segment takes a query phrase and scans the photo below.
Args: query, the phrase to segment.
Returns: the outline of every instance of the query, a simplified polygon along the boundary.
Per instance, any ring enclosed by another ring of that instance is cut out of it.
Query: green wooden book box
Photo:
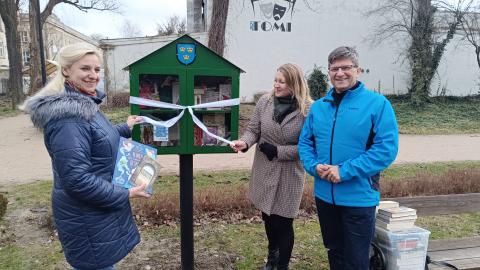
[[[239,98],[239,77],[242,70],[200,43],[188,35],[184,35],[177,39],[126,67],[130,74],[130,96],[173,104],[188,106]],[[233,152],[225,142],[209,136],[194,123],[188,109],[185,109],[182,117],[172,126],[167,128],[146,123],[134,126],[133,139],[144,144],[150,145],[158,149],[159,154],[228,153]],[[239,105],[225,107],[213,107],[198,109],[193,109],[194,115],[205,125],[209,132],[228,140],[238,139],[238,129]],[[157,121],[166,121],[180,114],[182,109],[161,108],[153,106],[131,104],[131,114],[146,116]]]

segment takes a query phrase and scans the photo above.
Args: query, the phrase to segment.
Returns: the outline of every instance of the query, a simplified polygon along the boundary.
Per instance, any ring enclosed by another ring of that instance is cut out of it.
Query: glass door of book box
[[[189,81],[189,85],[188,89],[192,91],[191,85],[193,85],[193,104],[199,104],[208,103],[226,100],[234,98],[238,98],[238,75],[230,73],[232,71],[218,71],[208,70],[194,71],[188,70],[187,77]],[[194,110],[195,116],[207,127],[208,131],[218,136],[230,140],[238,139],[238,120],[239,106],[233,106],[231,107],[215,107],[199,109]],[[227,143],[210,136],[195,124],[192,131],[188,131],[194,136],[188,136],[192,139],[193,153],[215,153],[232,152]]]
[[[168,69],[159,72],[159,70],[144,72],[140,72],[134,76],[133,80],[138,79],[138,83],[133,85],[138,85],[138,89],[132,89],[138,91],[138,96],[142,98],[174,104],[184,104],[185,95],[182,95],[183,89],[181,81],[185,82],[185,70]],[[182,145],[181,140],[181,134],[182,130],[186,136],[186,130],[181,128],[185,125],[183,117],[177,123],[169,128],[154,125],[147,123],[142,123],[134,132],[134,138],[140,142],[157,148],[159,154],[186,153],[188,148],[186,145]],[[160,108],[141,105],[133,105],[132,113],[148,117],[157,121],[166,121],[178,115],[182,111],[175,109]]]

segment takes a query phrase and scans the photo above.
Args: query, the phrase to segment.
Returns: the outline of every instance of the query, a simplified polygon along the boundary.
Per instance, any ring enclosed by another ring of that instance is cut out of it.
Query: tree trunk
[[[12,103],[12,109],[15,109],[17,105],[21,103],[24,99],[22,75],[22,62],[20,42],[20,38],[18,30],[18,8],[16,0],[4,0],[0,2],[0,12],[5,28],[5,32],[7,44],[7,48],[9,63],[8,95],[11,97]]]
[[[417,0],[417,11],[412,29],[412,43],[409,52],[409,57],[411,65],[411,78],[410,93],[411,101],[417,105],[421,105],[429,100],[431,83],[439,66],[447,45],[452,39],[461,22],[466,11],[458,10],[454,11],[454,21],[448,24],[448,30],[446,35],[441,42],[433,42],[433,36],[435,27],[434,22],[434,17],[436,10],[432,5],[432,0]]]
[[[476,46],[475,49],[477,64],[480,69],[480,46]]]
[[[212,14],[212,18],[209,30],[208,31],[208,47],[214,51],[221,56],[223,56],[225,45],[225,32],[228,13],[229,0],[213,0]]]
[[[431,81],[436,70],[432,70],[432,58],[433,36],[433,31],[434,27],[433,22],[434,10],[431,4],[431,0],[417,0],[417,11],[414,18],[414,22],[411,30],[412,42],[409,51],[409,58],[411,65],[411,77],[410,94],[411,102],[416,105],[420,105],[428,101]]]
[[[38,6],[36,0],[29,0],[29,10],[30,44],[30,58],[29,67],[30,85],[28,93],[30,95],[34,94],[38,90],[42,87],[41,70],[40,50],[39,39],[39,32],[38,28],[42,26],[37,26],[37,10]]]

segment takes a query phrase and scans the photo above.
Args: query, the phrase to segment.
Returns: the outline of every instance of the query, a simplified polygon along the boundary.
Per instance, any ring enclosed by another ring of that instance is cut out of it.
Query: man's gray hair
[[[357,66],[359,65],[358,54],[354,47],[342,46],[337,48],[330,53],[328,57],[328,64],[329,68],[330,66],[334,61],[342,59],[347,59],[351,60],[354,65]]]

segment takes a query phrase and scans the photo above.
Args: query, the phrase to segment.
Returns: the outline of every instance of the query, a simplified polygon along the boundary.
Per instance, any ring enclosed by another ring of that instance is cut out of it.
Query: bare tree
[[[162,24],[157,24],[157,31],[159,36],[164,36],[177,34],[178,35],[184,34],[186,31],[186,20],[185,18],[181,18],[177,15],[172,15],[174,16],[169,17],[166,23]]]
[[[472,12],[467,14],[462,21],[462,28],[464,36],[464,39],[474,47],[476,56],[477,64],[480,70],[480,13],[476,12]],[[477,11],[480,9],[480,6],[476,7]]]
[[[208,47],[220,55],[223,56],[225,45],[225,31],[228,14],[229,0],[213,0],[212,13],[212,18],[210,27],[208,33]]]
[[[409,90],[411,101],[415,104],[420,105],[428,101],[430,92],[430,85],[437,70],[447,45],[451,40],[459,27],[463,17],[470,9],[474,0],[457,0],[454,6],[447,1],[439,0],[384,0],[378,7],[367,14],[382,17],[384,23],[380,23],[375,31],[372,41],[375,43],[380,43],[391,38],[399,38],[403,39],[407,38],[411,41],[406,49],[405,47],[405,56],[410,65],[411,80]]]
[[[29,66],[29,71],[30,83],[28,93],[30,95],[34,93],[38,89],[42,88],[41,69],[41,61],[39,41],[39,27],[38,23],[37,16],[40,12],[39,7],[38,0],[29,0],[29,28],[30,44],[29,49],[30,59],[28,64]],[[35,44],[35,46],[32,45]]]
[[[7,48],[9,63],[8,93],[12,101],[12,109],[15,109],[16,105],[23,101],[24,98],[22,76],[22,62],[20,42],[20,38],[18,30],[18,22],[19,0],[0,0],[0,13],[5,29]]]
[[[30,36],[31,40],[30,45],[30,63],[29,61],[30,69],[30,85],[29,94],[32,94],[42,86],[40,76],[41,76],[40,71],[39,37],[39,33],[38,28],[43,29],[43,26],[47,19],[52,13],[55,6],[59,4],[66,4],[85,12],[90,10],[105,11],[116,11],[119,7],[118,1],[114,0],[49,0],[41,13],[36,11],[38,0],[29,0],[29,5],[30,9],[29,14]],[[38,26],[37,19],[37,14],[40,14],[40,26]]]
[[[134,23],[127,19],[126,18],[120,28],[121,36],[125,38],[134,37],[138,37],[143,35],[142,32],[137,24]]]

